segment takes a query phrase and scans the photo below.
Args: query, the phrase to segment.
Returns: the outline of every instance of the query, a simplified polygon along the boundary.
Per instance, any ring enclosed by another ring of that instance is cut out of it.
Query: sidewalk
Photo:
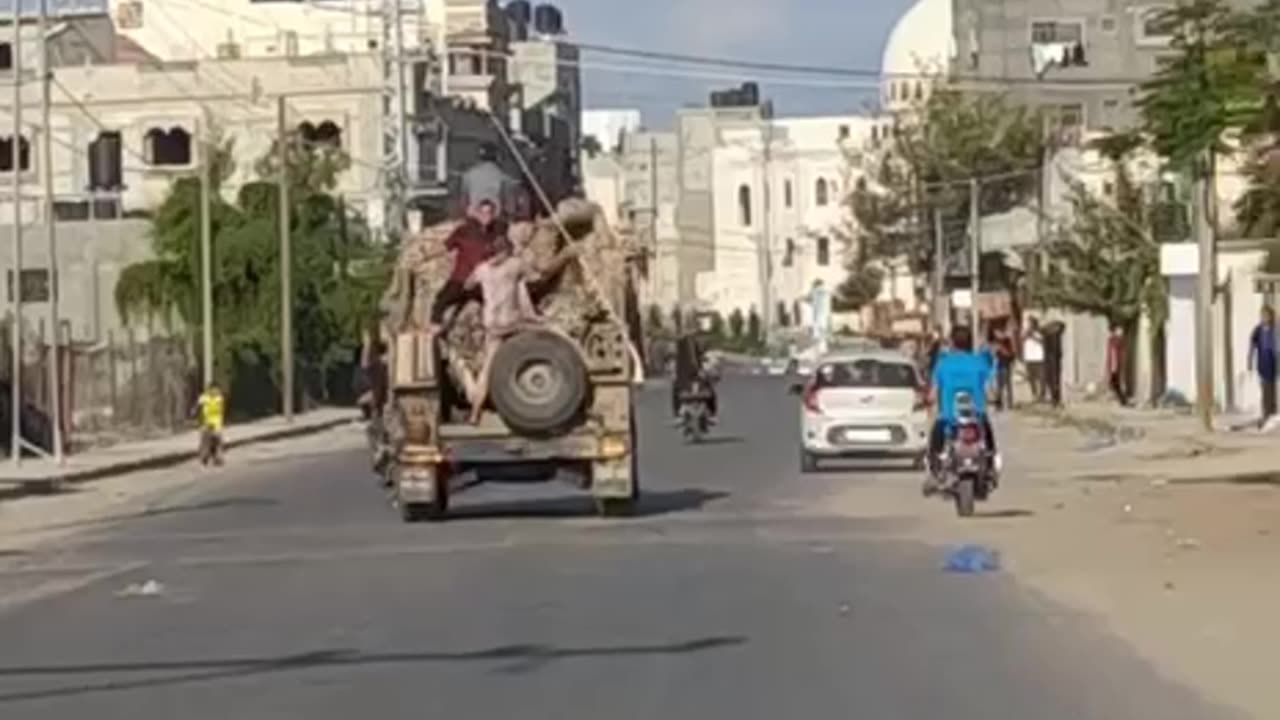
[[[61,484],[83,482],[106,477],[179,464],[197,458],[198,431],[193,430],[178,435],[90,450],[67,457],[64,464],[60,466],[51,459],[25,458],[20,466],[0,465],[0,494],[10,496],[55,491]],[[355,410],[347,408],[324,408],[296,415],[292,422],[276,417],[226,427],[224,435],[226,447],[232,448],[314,433],[355,421],[358,417]]]
[[[1183,410],[1121,408],[1111,403],[1085,401],[1072,404],[1061,410],[1042,408],[1020,408],[1019,414],[1038,418],[1045,422],[1077,429],[1091,446],[1092,461],[1079,480],[1118,480],[1131,479],[1184,484],[1207,483],[1280,484],[1280,435],[1271,430],[1259,431],[1249,418],[1225,415],[1214,418],[1214,431],[1204,431],[1198,418]]]

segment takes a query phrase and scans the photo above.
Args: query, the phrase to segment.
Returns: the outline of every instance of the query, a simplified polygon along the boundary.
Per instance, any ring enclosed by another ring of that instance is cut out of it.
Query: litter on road
[[[944,568],[947,572],[966,574],[974,574],[995,572],[1001,569],[1000,555],[998,551],[979,545],[966,545],[949,551],[946,557]]]

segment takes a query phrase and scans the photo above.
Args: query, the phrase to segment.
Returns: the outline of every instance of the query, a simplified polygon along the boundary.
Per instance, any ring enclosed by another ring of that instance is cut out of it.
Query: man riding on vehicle
[[[713,424],[718,418],[718,401],[708,368],[704,339],[710,330],[710,318],[701,317],[695,330],[682,335],[676,340],[674,376],[672,386],[672,413],[675,421],[679,422],[682,396],[688,392],[696,380],[702,380],[707,397],[707,411]]]
[[[1001,459],[997,451],[995,437],[986,409],[987,387],[994,370],[990,356],[981,352],[975,352],[972,331],[968,326],[957,326],[952,330],[950,348],[939,353],[933,370],[931,396],[937,411],[930,438],[927,459],[929,472],[924,491],[929,494],[936,490],[941,479],[946,442],[955,428],[958,417],[957,397],[963,394],[968,394],[974,411],[981,420],[988,451],[992,454],[994,471],[998,473],[1001,466]]]

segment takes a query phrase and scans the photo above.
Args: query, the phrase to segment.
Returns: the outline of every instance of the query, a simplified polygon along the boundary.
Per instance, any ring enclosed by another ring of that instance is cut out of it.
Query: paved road
[[[109,719],[402,718],[672,718],[922,720],[1121,720],[1145,718],[1210,720],[1228,716],[1161,678],[1082,619],[1030,595],[1005,576],[949,576],[939,571],[939,551],[888,539],[889,531],[910,518],[850,521],[823,510],[824,497],[847,483],[893,483],[915,493],[917,477],[888,470],[801,476],[797,472],[792,404],[779,381],[762,378],[731,381],[725,391],[726,422],[715,445],[686,449],[662,423],[662,392],[645,394],[642,444],[648,494],[644,517],[624,522],[592,519],[589,502],[558,486],[483,488],[458,498],[459,518],[442,526],[402,526],[381,501],[350,438],[311,458],[260,463],[140,517],[87,527],[74,538],[25,559],[28,569],[0,572],[0,588],[38,584],[58,590],[42,600],[0,610],[0,717]],[[123,597],[120,590],[152,578],[162,586],[155,596]]]

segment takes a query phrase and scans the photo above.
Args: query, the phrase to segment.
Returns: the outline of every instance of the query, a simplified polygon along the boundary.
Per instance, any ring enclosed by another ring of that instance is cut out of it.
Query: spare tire
[[[564,337],[544,330],[522,332],[502,342],[494,357],[489,380],[490,398],[495,409],[512,430],[525,434],[553,434],[564,431],[579,416],[588,395],[587,369],[575,345]]]

